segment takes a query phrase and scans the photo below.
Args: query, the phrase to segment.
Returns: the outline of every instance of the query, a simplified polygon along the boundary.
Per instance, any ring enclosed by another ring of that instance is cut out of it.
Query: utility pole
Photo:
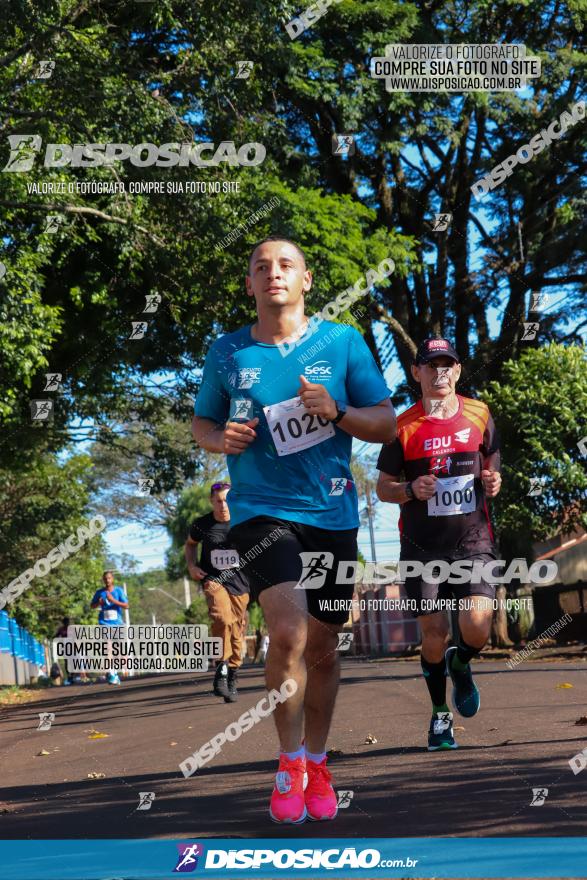
[[[125,624],[126,627],[130,626],[130,618],[129,609],[127,608],[123,609],[123,613]],[[127,596],[127,587],[126,582],[123,582],[123,587],[125,595]]]
[[[367,512],[369,531],[371,548],[372,562],[377,563],[375,542],[374,521],[374,515],[372,498],[371,493],[371,483],[367,481],[365,490],[367,506]]]
[[[185,575],[183,579],[184,587],[185,605],[186,609],[190,607],[191,603],[191,592],[189,578]]]

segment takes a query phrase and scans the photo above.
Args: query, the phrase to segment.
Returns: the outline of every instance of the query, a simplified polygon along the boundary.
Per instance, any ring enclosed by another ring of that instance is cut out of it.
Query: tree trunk
[[[508,632],[507,615],[505,605],[505,601],[507,593],[506,588],[504,584],[499,584],[496,590],[496,598],[498,601],[498,607],[494,614],[491,631],[491,641],[492,647],[504,648],[513,646],[513,642],[509,638]]]

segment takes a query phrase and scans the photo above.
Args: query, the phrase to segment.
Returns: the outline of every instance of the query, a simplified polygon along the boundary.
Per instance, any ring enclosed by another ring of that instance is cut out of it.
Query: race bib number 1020
[[[322,442],[335,435],[335,429],[330,421],[307,411],[299,397],[295,397],[263,408],[275,447],[279,456],[289,455],[309,448]]]
[[[433,497],[428,500],[428,516],[445,516],[466,514],[475,511],[475,500],[474,475],[470,474],[449,478],[438,478],[436,482],[436,491]]]

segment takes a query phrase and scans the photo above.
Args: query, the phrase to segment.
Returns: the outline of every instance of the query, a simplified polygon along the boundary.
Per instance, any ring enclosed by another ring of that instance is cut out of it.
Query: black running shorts
[[[309,614],[323,622],[342,625],[347,621],[352,605],[354,583],[337,583],[338,562],[357,562],[357,528],[335,531],[265,516],[258,516],[242,522],[230,529],[227,540],[239,553],[240,565],[250,584],[251,598],[257,600],[262,591],[277,584],[294,581],[304,586]],[[355,581],[353,577],[343,577],[353,568],[342,565],[340,579]]]
[[[452,599],[456,600],[456,610],[458,610],[459,602],[473,596],[485,596],[493,600],[495,596],[495,584],[488,581],[481,577],[473,576],[469,583],[452,583],[448,580],[432,583],[425,581],[421,575],[405,577],[404,585],[408,598],[415,603],[415,616],[422,616],[449,610],[450,606],[442,603]],[[467,556],[466,560],[479,561],[485,563],[494,561],[495,555],[487,553],[480,553],[475,555]],[[450,563],[464,560],[445,557],[439,561]],[[433,560],[419,560],[426,564],[432,564]],[[436,601],[441,604],[435,606]],[[472,575],[476,574],[473,569]],[[439,556],[434,559],[439,560]]]

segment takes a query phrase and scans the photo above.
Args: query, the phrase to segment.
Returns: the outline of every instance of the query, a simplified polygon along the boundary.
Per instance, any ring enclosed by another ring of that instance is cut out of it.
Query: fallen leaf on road
[[[378,741],[372,734],[368,734],[364,740],[364,744],[374,744],[378,742]]]
[[[495,731],[499,729],[495,727],[494,727],[490,728],[489,727],[488,731]]]
[[[461,726],[456,726],[455,725],[454,730],[463,731],[465,730],[465,727]]]
[[[556,688],[560,689],[564,689],[573,688],[573,685],[569,683],[561,683],[556,686]]]
[[[37,752],[37,756],[47,756],[51,753],[43,748],[38,754]]]
[[[174,741],[173,741],[168,745],[172,746],[176,746],[178,743]]]
[[[93,732],[89,734],[88,738],[91,739],[100,739],[109,737],[109,734],[104,733],[97,731],[93,731]]]
[[[87,779],[100,779],[105,778],[105,774],[103,773],[93,771],[87,774]]]
[[[332,749],[328,750],[327,754],[329,758],[338,757],[343,755],[343,751],[337,748],[330,748]]]
[[[583,726],[587,725],[587,716],[581,716],[580,718],[576,720],[575,724]]]

